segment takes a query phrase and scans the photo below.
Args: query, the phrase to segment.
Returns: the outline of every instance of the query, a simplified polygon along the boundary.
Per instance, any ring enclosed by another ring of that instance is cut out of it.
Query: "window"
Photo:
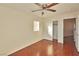
[[[48,33],[52,38],[52,23],[49,23],[48,26]]]
[[[34,31],[39,31],[39,21],[34,21]]]

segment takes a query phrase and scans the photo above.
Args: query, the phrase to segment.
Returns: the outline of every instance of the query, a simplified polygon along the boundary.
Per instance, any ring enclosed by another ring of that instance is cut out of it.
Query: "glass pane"
[[[34,31],[39,31],[39,21],[34,21]]]

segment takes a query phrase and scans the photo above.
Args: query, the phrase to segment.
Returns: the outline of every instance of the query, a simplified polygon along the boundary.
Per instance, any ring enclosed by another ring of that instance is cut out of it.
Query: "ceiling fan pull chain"
[[[44,12],[42,12],[42,15],[44,15]]]

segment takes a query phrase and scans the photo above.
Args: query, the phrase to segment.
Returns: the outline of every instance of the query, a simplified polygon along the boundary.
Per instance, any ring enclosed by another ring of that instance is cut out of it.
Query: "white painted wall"
[[[59,43],[63,43],[63,36],[64,38],[63,33],[63,19],[59,19],[61,20],[58,20],[58,41]]]
[[[76,18],[76,29],[74,35],[75,33],[74,37],[75,39],[75,43],[78,53],[79,51],[79,16],[77,17]]]
[[[52,39],[53,35],[52,37],[53,33],[53,23],[51,20],[43,19],[43,39],[52,40],[54,39]],[[52,27],[50,30],[52,30],[51,35],[48,33],[48,26]]]
[[[54,20],[58,21],[58,38],[57,36],[58,42],[63,43],[63,20],[61,19],[47,19],[49,20],[45,19],[44,20],[44,27],[46,28],[43,29],[44,33],[43,32],[44,37],[42,38],[46,39],[51,40],[54,40],[52,39],[57,37],[55,36],[50,37],[50,35],[48,35],[48,31],[47,27],[49,23],[52,23],[52,33],[53,33],[53,21],[56,21]],[[56,32],[56,31],[55,30],[55,32]],[[52,35],[53,35],[53,34],[52,34]]]
[[[40,18],[35,18],[34,16],[29,14],[30,13],[24,13],[26,12],[19,11],[15,9],[11,9],[10,7],[0,7],[0,55],[7,55],[16,51],[25,47],[38,41],[42,39],[42,22],[40,19],[40,31],[38,32],[34,32],[33,29],[33,21],[38,19]]]

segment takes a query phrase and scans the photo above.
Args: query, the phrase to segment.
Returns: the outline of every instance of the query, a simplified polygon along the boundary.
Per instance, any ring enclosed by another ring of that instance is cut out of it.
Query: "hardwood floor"
[[[71,56],[78,56],[79,54],[77,51],[73,37],[66,37],[64,41],[64,47],[63,45],[64,55],[65,55],[68,56],[66,55]]]
[[[65,37],[64,44],[63,46],[62,44],[57,42],[56,40],[52,41],[46,40],[44,39],[40,41],[35,43],[36,44],[33,44],[30,46],[24,48],[16,52],[9,55],[10,56],[78,56],[79,54],[76,49],[75,44],[74,46],[74,42],[72,38],[73,37],[67,37],[66,39]]]

